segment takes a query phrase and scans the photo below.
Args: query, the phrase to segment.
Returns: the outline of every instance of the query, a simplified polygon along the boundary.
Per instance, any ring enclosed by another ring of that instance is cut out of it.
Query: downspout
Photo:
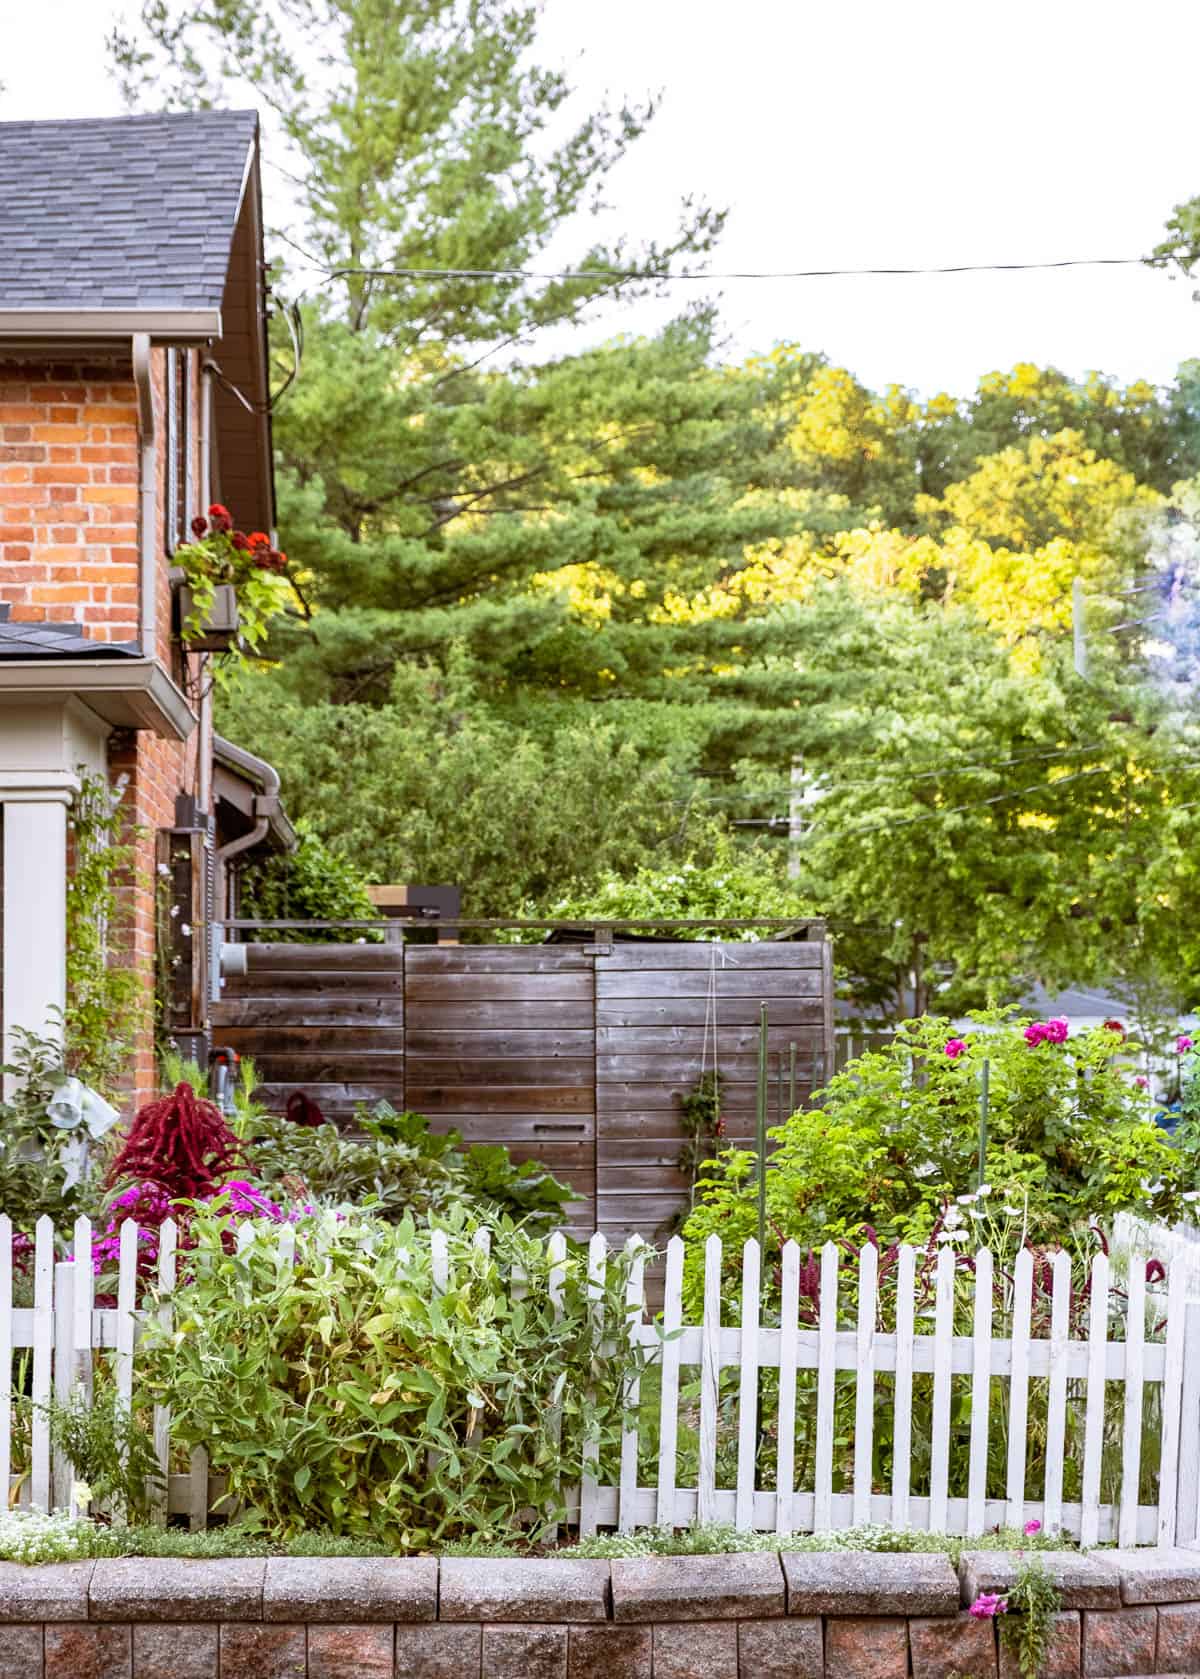
[[[212,684],[207,679],[210,663],[210,655],[201,655],[199,743],[198,803],[202,811],[211,817],[213,739],[213,709]],[[201,356],[199,365],[200,415],[198,446],[199,454],[199,511],[205,515],[213,500],[211,448],[213,408],[212,378],[208,371],[209,361],[206,353]]]
[[[156,635],[158,562],[157,547],[157,455],[150,339],[148,333],[135,333],[132,338],[132,366],[138,402],[140,459],[139,467],[141,625],[142,653],[147,656],[156,657]]]
[[[219,848],[214,855],[222,916],[225,911],[226,894],[225,890],[226,866],[229,860],[256,845],[267,836],[271,820],[280,810],[280,776],[270,763],[220,737],[214,736],[214,751],[259,781],[264,791],[254,797],[253,812],[256,819],[254,827],[247,833]],[[214,926],[211,974],[214,986],[219,986],[219,976],[225,967],[224,949],[218,942]]]

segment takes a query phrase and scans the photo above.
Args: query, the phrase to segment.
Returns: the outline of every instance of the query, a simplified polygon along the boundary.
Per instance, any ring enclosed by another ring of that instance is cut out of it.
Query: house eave
[[[36,660],[0,659],[0,708],[8,701],[73,696],[114,727],[148,730],[164,738],[182,741],[189,737],[198,720],[187,700],[158,661],[150,658],[96,659],[79,658]]]
[[[146,308],[98,309],[57,308],[17,309],[0,309],[0,340],[28,345],[31,341],[56,342],[63,340],[75,342],[114,341],[125,339],[136,333],[146,333],[154,340],[176,344],[205,343],[221,337],[222,319],[220,309],[191,310]]]

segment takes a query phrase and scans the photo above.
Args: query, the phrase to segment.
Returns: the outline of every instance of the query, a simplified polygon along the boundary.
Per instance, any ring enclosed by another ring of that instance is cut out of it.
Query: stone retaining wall
[[[1018,1564],[1011,1552],[966,1554],[957,1575],[944,1556],[859,1553],[752,1554],[592,1561],[557,1558],[507,1560],[463,1559],[110,1560],[29,1567],[0,1563],[0,1679],[909,1679],[1016,1679],[1015,1665],[997,1646],[994,1622],[973,1620],[965,1611],[980,1591],[1005,1590]],[[1047,1671],[1051,1679],[1200,1673],[1200,1550],[1041,1554],[1063,1594]]]

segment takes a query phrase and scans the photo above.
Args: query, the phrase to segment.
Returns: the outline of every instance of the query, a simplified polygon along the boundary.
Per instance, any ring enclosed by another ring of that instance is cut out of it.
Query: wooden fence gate
[[[760,1007],[769,1011],[770,1124],[807,1099],[832,1067],[832,960],[829,942],[814,937],[805,942],[638,942],[588,945],[248,944],[244,973],[228,975],[212,1012],[214,1040],[255,1061],[267,1105],[280,1110],[290,1090],[305,1089],[331,1118],[348,1123],[357,1104],[382,1100],[423,1113],[440,1129],[457,1128],[468,1142],[503,1142],[518,1159],[537,1158],[581,1195],[570,1224],[577,1232],[601,1231],[614,1243],[635,1232],[653,1239],[687,1203],[691,1177],[680,1168],[682,1102],[707,1071],[720,1073],[726,1140],[750,1141],[754,1134]]]

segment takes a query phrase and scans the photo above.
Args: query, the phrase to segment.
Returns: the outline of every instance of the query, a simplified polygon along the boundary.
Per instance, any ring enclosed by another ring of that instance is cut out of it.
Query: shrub
[[[976,1027],[956,1036],[948,1021],[927,1018],[902,1024],[888,1048],[863,1054],[832,1079],[810,1110],[798,1112],[770,1133],[775,1145],[767,1170],[767,1210],[772,1236],[814,1248],[828,1240],[928,1241],[945,1205],[977,1180],[980,1133],[980,1062],[990,1062],[990,1089],[985,1181],[1023,1210],[1024,1234],[1033,1242],[1064,1242],[1075,1228],[1125,1209],[1168,1222],[1180,1218],[1196,1167],[1148,1117],[1144,1100],[1120,1063],[1125,1039],[1104,1027],[1071,1036],[1064,1023],[1031,1023],[1000,1013],[974,1015]],[[727,1150],[709,1167],[685,1234],[698,1240],[713,1232],[737,1244],[757,1232],[756,1157],[744,1150]]]
[[[445,1226],[449,1260],[446,1286],[435,1279],[430,1235],[408,1218],[396,1224],[326,1213],[297,1225],[294,1263],[280,1263],[277,1232],[264,1225],[239,1252],[230,1252],[228,1218],[198,1207],[191,1218],[190,1286],[177,1298],[175,1329],[150,1322],[146,1376],[150,1393],[171,1407],[173,1440],[184,1447],[204,1446],[252,1525],[281,1538],[311,1526],[342,1535],[384,1538],[410,1548],[469,1534],[495,1538],[517,1529],[537,1533],[564,1519],[561,1484],[576,1477],[590,1433],[604,1473],[612,1470],[622,1419],[621,1393],[630,1366],[623,1330],[627,1258],[615,1258],[601,1299],[588,1299],[586,1255],[574,1250],[564,1259],[554,1294],[546,1249],[509,1224],[499,1227],[490,1255],[479,1248],[461,1217]]]

